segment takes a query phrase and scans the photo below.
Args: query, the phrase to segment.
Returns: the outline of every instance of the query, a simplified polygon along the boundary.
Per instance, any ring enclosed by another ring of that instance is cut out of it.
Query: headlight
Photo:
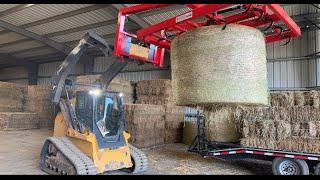
[[[123,93],[119,93],[119,97],[123,97]]]
[[[89,93],[90,95],[97,96],[101,95],[101,90],[97,89],[93,89],[95,90],[90,90]]]

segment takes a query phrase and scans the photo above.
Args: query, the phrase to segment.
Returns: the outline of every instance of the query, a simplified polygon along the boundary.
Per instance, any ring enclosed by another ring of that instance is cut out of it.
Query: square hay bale
[[[305,98],[303,92],[296,91],[298,92],[294,92],[294,105],[297,106],[304,106],[305,102]]]
[[[190,145],[196,136],[197,134],[197,122],[195,121],[186,121],[184,122],[183,133],[183,143],[189,145]]]
[[[270,132],[271,135],[272,133],[276,134],[276,138],[280,140],[281,140],[291,137],[291,124],[289,122],[283,121],[274,121],[274,130],[275,128],[276,132]]]
[[[319,108],[320,103],[319,92],[320,91],[313,90],[309,92],[309,96],[310,100],[309,98],[310,102],[310,106],[312,106],[316,108]]]
[[[160,96],[152,95],[137,95],[137,98],[136,103],[139,104],[146,104],[163,105],[173,105],[173,103],[170,98],[165,98]]]
[[[25,85],[15,83],[1,82],[0,83],[0,112],[20,112],[24,111],[25,95],[27,91],[27,86]]]
[[[36,113],[20,112],[0,112],[0,130],[18,130],[33,129],[40,128],[40,124],[39,119]]]
[[[156,95],[160,96],[169,97],[171,94],[172,87],[171,84],[171,80],[165,79],[158,79],[156,80],[146,80],[138,81],[136,85],[136,92],[137,94],[152,95]]]
[[[119,92],[123,93],[124,97],[124,102],[127,103],[133,103],[134,101],[133,95],[134,91],[130,81],[125,80],[119,77],[117,77],[112,80],[107,89],[108,91],[112,91]],[[75,80],[77,83],[90,84],[101,84],[101,75],[84,75],[82,76],[77,76]],[[75,86],[74,92],[75,91],[88,91],[94,88],[90,87],[80,86]]]
[[[243,146],[263,148],[270,149],[283,150],[305,152],[310,153],[319,152],[320,135],[319,130],[320,124],[319,109],[313,106],[288,106],[286,107],[269,107],[265,109],[262,109],[258,107],[247,107],[242,113],[240,122],[242,122],[242,136],[241,143]]]
[[[293,92],[281,92],[279,93],[270,93],[271,100],[271,104],[272,106],[283,107],[294,106],[294,96]]]
[[[165,143],[175,143],[182,142],[183,127],[184,117],[184,107],[171,105],[166,105],[164,106],[165,110],[165,116],[164,120],[165,124]]]
[[[160,79],[156,80],[148,80],[138,81],[136,84],[137,103],[147,104],[151,104],[164,105],[169,104],[173,105],[172,96],[172,91],[171,80],[163,79]]]
[[[163,106],[159,105],[134,104],[125,104],[124,109],[125,109],[126,129],[131,135],[129,142],[133,144],[139,148],[143,148],[152,147],[164,144],[164,140],[165,124],[164,120],[165,110]]]
[[[51,96],[52,90],[51,86],[35,85],[29,85],[28,88],[27,96],[26,100],[25,109],[26,111],[31,112],[37,113],[37,115],[40,121],[40,127],[53,127],[53,123],[55,116],[55,111],[54,106],[51,101]]]
[[[216,106],[214,105],[212,106],[203,107],[203,109],[204,115],[206,119],[205,124],[205,129],[207,138],[211,141],[226,142],[238,142],[240,139],[240,133],[237,124],[235,116],[235,107],[222,105],[224,106]]]

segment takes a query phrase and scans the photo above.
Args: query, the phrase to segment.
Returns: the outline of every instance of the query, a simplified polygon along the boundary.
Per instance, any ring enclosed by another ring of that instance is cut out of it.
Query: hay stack
[[[111,91],[120,92],[124,94],[124,102],[127,103],[132,103],[134,102],[133,95],[133,88],[130,82],[131,81],[128,81],[118,77],[117,77],[113,79],[107,89],[109,91]],[[89,84],[100,84],[101,82],[101,75],[86,75],[82,76],[77,76],[75,81],[78,83]],[[92,87],[76,86],[75,89],[75,91],[86,91],[92,89]]]
[[[294,105],[297,106],[304,106],[305,102],[303,92],[295,92],[294,95]]]
[[[28,91],[26,101],[25,110],[29,112],[36,112],[40,120],[40,127],[53,127],[55,115],[54,109],[54,105],[52,104],[51,97],[52,88],[50,86],[36,85],[29,85],[28,87]]]
[[[14,83],[0,82],[0,112],[21,112],[24,110],[25,96],[25,95],[27,91],[27,87],[26,85],[16,84]]]
[[[172,98],[172,91],[171,80],[161,79],[157,79],[159,80],[148,80],[138,81],[136,85],[136,91],[137,99],[136,103],[141,104],[148,104],[163,105],[170,104],[168,105],[173,105]]]
[[[0,112],[0,130],[17,130],[32,129],[39,128],[40,126],[39,118],[38,117],[36,113],[20,112]]]
[[[245,26],[230,24],[225,30],[221,30],[222,26],[208,26],[194,29],[185,33],[174,39],[171,45],[171,55],[172,77],[173,97],[176,105],[208,104],[223,103],[250,104],[256,104],[268,105],[267,81],[265,41],[263,34],[257,29]]]
[[[184,107],[177,106],[171,105],[166,105],[165,108],[165,119],[164,117],[165,125],[165,137],[164,142],[167,143],[178,143],[182,142],[183,131],[184,113]]]
[[[300,106],[298,107],[307,106],[313,106],[317,108],[319,108],[320,102],[319,95],[319,91],[313,90],[312,91],[300,92],[301,91],[292,92],[292,91],[276,93],[270,93],[271,100],[271,106],[281,107],[285,107]]]
[[[240,139],[240,135],[238,131],[235,116],[235,108],[230,106],[220,106],[216,105],[218,106],[211,106],[203,107],[203,111],[205,118],[205,129],[206,135],[209,141],[226,142],[238,142]]]
[[[294,93],[292,92],[282,92],[280,93],[270,93],[271,99],[271,106],[276,106],[283,107],[294,106]]]
[[[319,95],[319,91],[317,91],[313,90],[309,92],[309,101],[310,105],[309,103],[310,106],[315,106],[313,107],[319,108],[320,102]]]
[[[311,106],[296,106],[292,107],[249,107],[242,110],[242,135],[241,144],[245,146],[272,149],[298,151],[313,153],[318,153],[320,150],[320,113],[318,108]]]
[[[152,147],[159,145],[164,144],[164,140],[165,124],[164,120],[165,110],[163,106],[157,105],[133,104],[125,104],[124,109],[125,109],[126,129],[131,135],[129,142],[139,148],[143,148]]]

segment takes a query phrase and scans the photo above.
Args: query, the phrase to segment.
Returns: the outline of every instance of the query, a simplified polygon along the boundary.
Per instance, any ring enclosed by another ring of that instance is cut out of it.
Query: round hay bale
[[[174,101],[178,105],[209,104],[232,103],[243,104],[264,105],[268,105],[267,79],[266,62],[266,50],[264,37],[262,33],[257,29],[245,26],[230,24],[225,30],[221,30],[222,26],[208,26],[195,29],[184,33],[180,36],[174,39],[171,45],[172,84]]]

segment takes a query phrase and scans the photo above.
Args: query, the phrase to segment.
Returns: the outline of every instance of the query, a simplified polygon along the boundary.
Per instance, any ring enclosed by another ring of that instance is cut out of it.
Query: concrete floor
[[[232,174],[272,174],[270,162],[256,161],[243,161],[229,162],[208,158],[206,159],[196,154],[186,152],[187,145],[182,144],[170,144],[153,149],[145,149],[149,162],[149,166],[148,171],[142,174]],[[36,130],[14,131],[0,131],[0,174],[45,174],[40,170],[38,165],[40,152],[45,138],[52,135],[52,131],[47,129],[40,129]],[[116,174],[124,174],[122,173],[112,172]]]

